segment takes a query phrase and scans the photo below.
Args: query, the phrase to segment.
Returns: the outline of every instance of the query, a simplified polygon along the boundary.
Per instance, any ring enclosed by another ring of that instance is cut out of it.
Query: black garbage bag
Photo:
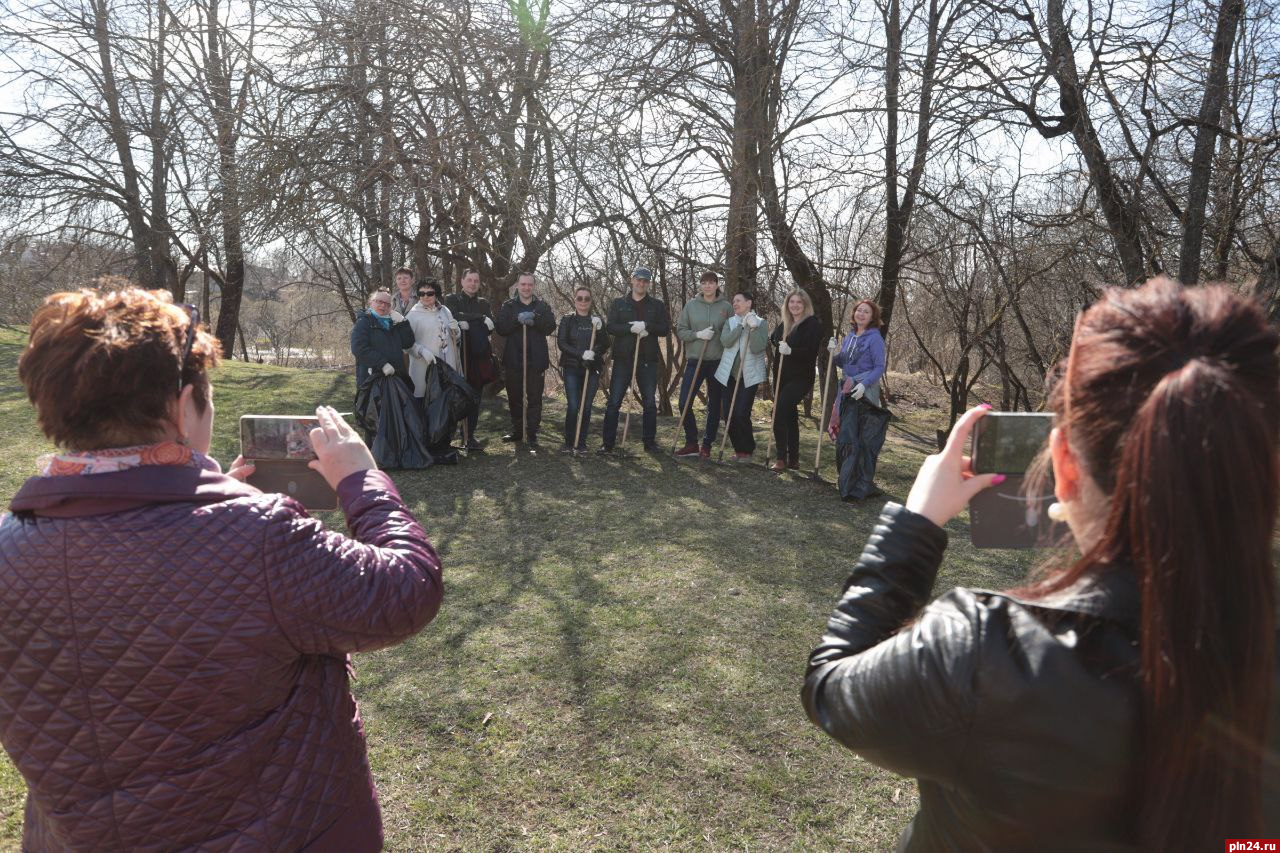
[[[354,417],[364,436],[379,467],[384,469],[403,468],[424,468],[430,466],[434,460],[423,439],[424,431],[422,415],[412,394],[412,388],[398,375],[387,376],[374,374],[358,389],[355,402]]]
[[[458,423],[473,412],[479,404],[479,394],[468,383],[463,375],[438,358],[428,367],[424,382],[425,392],[422,399],[425,421],[425,431],[423,435],[426,446],[434,453],[445,451],[452,439]]]
[[[841,421],[837,439],[836,456],[841,497],[845,499],[862,499],[881,492],[873,483],[879,453],[883,446],[892,415],[887,409],[874,405],[865,399],[855,400],[847,396],[842,399],[840,413]]]

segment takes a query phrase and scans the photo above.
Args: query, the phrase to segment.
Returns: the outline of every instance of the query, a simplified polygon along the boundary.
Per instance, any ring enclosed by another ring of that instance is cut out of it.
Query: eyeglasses
[[[184,386],[183,375],[187,361],[193,348],[196,333],[200,320],[200,314],[198,308],[192,304],[184,303],[178,306],[185,309],[189,318],[189,323],[179,365],[179,373],[177,389],[180,394]]]
[[[420,298],[425,297],[435,297],[438,295],[436,291],[421,291],[417,293]]]
[[[580,296],[576,296],[574,299],[575,302],[579,302],[588,303],[592,301],[592,297],[588,296],[584,297]]]

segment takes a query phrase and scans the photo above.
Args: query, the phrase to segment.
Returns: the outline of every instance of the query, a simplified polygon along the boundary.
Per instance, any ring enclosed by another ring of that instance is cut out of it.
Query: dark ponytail
[[[1142,599],[1140,632],[1143,704],[1137,833],[1143,850],[1214,849],[1225,838],[1261,835],[1261,768],[1273,676],[1276,595],[1270,544],[1280,488],[1280,366],[1277,362],[1277,336],[1256,306],[1221,286],[1185,289],[1161,278],[1137,290],[1112,290],[1081,317],[1055,408],[1070,445],[1101,490],[1111,498],[1104,535],[1076,564],[1043,580],[1030,592],[1044,594],[1065,588],[1084,575],[1130,565],[1135,573]]]

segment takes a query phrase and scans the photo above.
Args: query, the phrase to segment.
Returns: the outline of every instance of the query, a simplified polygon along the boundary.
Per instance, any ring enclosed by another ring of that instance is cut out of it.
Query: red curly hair
[[[219,362],[219,341],[202,328],[197,330],[185,362],[180,364],[191,320],[187,312],[173,303],[168,292],[143,290],[122,280],[102,279],[98,288],[56,293],[48,297],[32,318],[28,343],[19,360],[18,371],[43,433],[60,447],[73,450],[91,450],[155,442],[162,435],[181,382],[193,387],[193,400],[201,413],[210,404],[208,370]]]

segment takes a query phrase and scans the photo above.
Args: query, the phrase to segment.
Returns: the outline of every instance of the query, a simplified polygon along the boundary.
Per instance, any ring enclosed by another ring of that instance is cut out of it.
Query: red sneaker
[[[699,456],[700,450],[697,444],[687,444],[678,450],[674,454],[676,458],[689,458]]]
[[[703,447],[699,449],[698,455],[701,460],[709,460],[711,455],[710,448]]]
[[[748,462],[752,459],[752,454],[743,452],[735,452],[734,456],[735,462],[742,463]]]

